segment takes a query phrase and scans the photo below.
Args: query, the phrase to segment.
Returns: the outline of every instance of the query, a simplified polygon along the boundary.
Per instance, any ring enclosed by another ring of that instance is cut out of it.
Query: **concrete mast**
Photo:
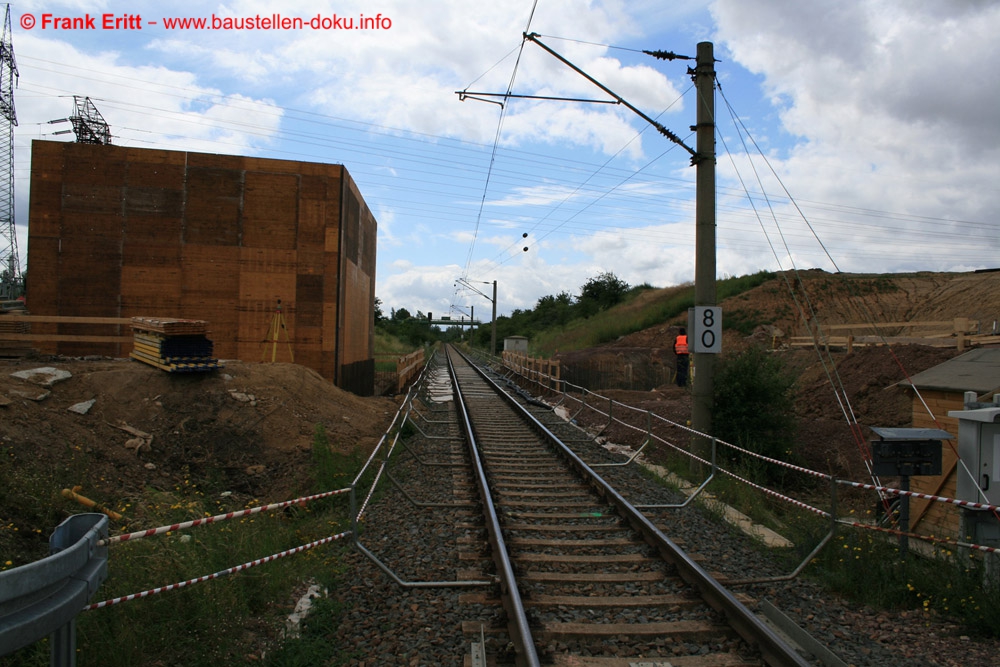
[[[696,135],[696,246],[695,269],[695,306],[716,306],[716,164],[714,92],[715,80],[713,42],[702,42],[697,45],[696,67],[693,76],[697,92]],[[712,433],[712,414],[715,354],[696,353],[692,355],[695,370],[692,386],[692,428],[706,434]],[[708,442],[701,438],[695,438],[695,451],[703,456],[709,452]]]

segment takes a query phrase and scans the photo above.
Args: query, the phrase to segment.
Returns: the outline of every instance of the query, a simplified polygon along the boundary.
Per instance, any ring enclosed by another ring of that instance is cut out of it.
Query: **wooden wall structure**
[[[290,345],[281,331],[277,360],[299,362],[354,393],[371,394],[374,380],[374,323],[376,220],[343,165],[37,140],[33,141],[30,191],[27,300],[31,314],[97,317],[170,317],[208,320],[216,356],[254,362],[264,359],[264,344],[279,302]],[[71,355],[128,356],[123,344],[52,343],[44,352]],[[50,333],[116,334],[107,326],[58,324]]]

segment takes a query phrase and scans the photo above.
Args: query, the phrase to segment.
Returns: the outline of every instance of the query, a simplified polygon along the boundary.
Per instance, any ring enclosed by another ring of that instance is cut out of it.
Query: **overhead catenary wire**
[[[621,179],[618,183],[603,191],[595,198],[575,212],[562,222],[549,229],[540,237],[533,241],[537,243],[554,233],[573,220],[579,215],[604,199],[611,196],[619,189],[643,171],[676,149],[676,144]],[[565,204],[572,199],[594,178],[607,167],[637,139],[650,128],[647,124],[590,175],[553,207],[549,208],[545,215],[532,225],[529,229],[529,233],[534,231]],[[494,262],[518,242],[515,241],[491,261]],[[673,105],[672,103],[656,117],[658,118],[668,111]],[[510,260],[510,257],[493,266],[497,266]]]
[[[919,388],[910,381],[910,375],[886,338],[882,330],[878,325],[875,317],[865,300],[859,299],[856,305],[863,314],[868,325],[886,348],[902,374],[903,378],[908,381],[911,388],[914,394],[928,415],[938,428],[941,428],[941,424],[922,395]],[[865,457],[865,463],[871,473],[871,469],[868,461],[871,457],[870,449],[864,439],[860,429],[860,425],[851,409],[849,422],[856,439],[861,450]],[[956,457],[957,464],[962,472],[971,480],[975,481],[976,477],[968,467],[966,463],[960,456],[957,448],[952,440],[948,440],[949,446],[954,453]],[[836,369],[831,360],[839,389],[838,394],[838,400],[841,393],[843,394],[845,406],[849,409],[850,405],[846,390],[840,380],[839,375],[836,375]],[[805,285],[800,276],[796,267],[795,272],[800,284],[804,298],[808,301],[808,296],[805,289]],[[819,321],[810,303],[809,308],[811,317],[811,321],[815,323],[818,331],[820,326]],[[839,269],[832,257],[817,235],[817,240],[823,247],[823,249],[839,273]],[[986,501],[987,497],[978,483],[974,483],[973,485],[980,497]],[[737,117],[727,98],[726,103],[735,120]],[[767,163],[767,159],[754,141],[754,145],[758,152]],[[806,223],[811,231],[816,236],[816,231],[806,219]],[[747,130],[740,120],[738,123],[739,129]],[[781,180],[772,168],[771,171],[781,184]],[[794,204],[797,211],[805,217],[798,205]],[[833,385],[833,379],[828,371],[828,378]],[[847,282],[848,289],[853,290],[852,284]],[[790,258],[791,254],[786,245],[786,252]],[[749,154],[744,143],[744,152]],[[807,320],[805,325],[809,326],[809,320]],[[743,136],[743,132],[740,133],[741,140]],[[826,370],[826,364],[824,361],[824,370]],[[873,473],[873,479],[877,479]],[[750,136],[748,131],[746,136]],[[999,513],[996,518],[1000,518]]]
[[[144,146],[244,153],[284,158],[326,161],[333,157],[350,168],[378,217],[399,212],[396,222],[445,221],[454,227],[468,229],[470,194],[484,192],[475,186],[476,174],[485,169],[483,153],[488,145],[350,119],[181,86],[166,87],[137,77],[115,77],[115,86],[125,84],[131,90],[147,90],[187,101],[174,111],[166,104],[141,104],[101,92],[101,100],[150,118],[184,118],[187,124],[165,140],[146,129],[134,129],[137,123],[113,124],[125,143]],[[685,220],[685,210],[692,205],[683,198],[693,185],[668,173],[637,175],[630,182],[650,191],[648,195],[628,188],[628,198],[610,193],[586,211],[574,213],[577,207],[563,205],[564,214],[556,213],[541,221],[548,212],[543,207],[518,209],[514,220],[488,214],[495,205],[514,198],[510,193],[552,180],[574,189],[581,182],[576,173],[593,174],[596,165],[540,152],[531,152],[500,146],[494,161],[491,192],[478,225],[502,232],[537,224],[539,230],[552,230],[548,236],[587,237],[607,232],[625,241],[669,246],[685,238],[683,230],[671,231],[666,225]],[[969,241],[995,229],[994,223],[918,216],[799,199],[800,206],[824,209],[826,215],[812,215],[813,226],[826,242],[847,242],[872,229],[883,235],[906,230],[908,239],[921,243],[906,254],[911,260],[932,266],[955,260],[989,263],[985,244]],[[732,231],[721,239],[720,247],[742,254],[757,252],[766,247],[765,241],[739,233],[747,213],[737,206],[725,206],[729,188],[719,188],[719,229]],[[619,170],[610,165],[584,189],[609,192],[615,185],[607,182]],[[662,199],[673,205],[657,207],[652,191],[657,183],[677,184],[677,189]],[[207,118],[189,110],[204,109],[254,109],[254,114],[225,114]],[[876,259],[881,253],[872,246],[851,251],[855,262]],[[446,213],[430,199],[443,195],[456,204]],[[108,77],[91,77],[87,70],[77,68],[73,76],[108,83]],[[45,89],[57,94],[74,94],[79,89]],[[794,230],[786,234],[790,242],[804,238]],[[399,193],[412,193],[401,210]],[[380,225],[380,242],[392,229]],[[393,168],[391,185],[381,173]],[[14,139],[18,150],[24,150],[24,139]],[[36,65],[55,70],[36,58]],[[150,112],[146,107],[160,107],[164,110]],[[199,125],[210,129],[189,131]]]
[[[895,214],[891,212],[806,201],[811,206],[889,220],[897,219],[903,222],[925,221],[932,224],[943,222],[962,225],[969,229],[969,234],[960,236],[974,237],[977,230],[986,231],[993,228],[990,223],[958,220],[949,220],[931,217]],[[359,159],[355,156],[365,153],[371,153],[371,144],[359,142],[346,145],[342,139],[335,143],[331,142],[326,134],[291,132],[279,129],[278,135],[282,137],[296,137],[293,141],[309,146],[325,145],[355,148],[351,162],[357,164],[366,164],[374,166],[378,163]],[[559,160],[560,167],[557,174],[574,170],[578,167],[588,167],[586,173],[594,173],[587,163],[576,163],[548,156],[546,160],[540,159],[536,162],[539,166],[552,165],[552,160]],[[132,102],[123,102],[109,98],[103,98],[113,107],[130,108],[140,112],[149,117],[156,117],[156,108]],[[819,218],[812,216],[813,222],[828,220],[852,235],[868,227],[869,223],[853,223],[838,219]],[[946,242],[958,243],[962,240],[956,234],[944,231],[939,232],[924,230],[920,236]],[[463,172],[470,171],[471,166],[467,163],[454,160],[450,162],[462,171],[451,176],[448,180],[473,180],[472,178],[463,176]],[[297,158],[324,158],[322,155],[288,151],[276,151],[269,149],[265,151]],[[448,151],[461,150],[475,150],[478,146],[464,142],[458,143],[451,139],[452,145]],[[534,159],[531,154],[505,149],[509,156],[521,161]],[[419,157],[427,150],[421,150],[411,154],[419,164],[436,165],[436,160]],[[258,134],[262,137],[269,136],[270,129],[248,123],[240,123],[239,127],[256,128],[261,130]],[[379,125],[367,125],[371,128],[366,134],[383,128],[386,136],[395,136],[395,130]],[[632,200],[644,200],[649,198],[640,192],[629,192],[628,197]],[[405,153],[381,150],[376,154],[405,157]],[[413,182],[422,182],[439,186],[441,182],[430,179],[410,179]],[[153,133],[148,130],[125,126],[120,129],[138,132]],[[411,188],[411,192],[434,192],[431,188]],[[882,228],[889,230],[897,229],[901,231],[906,228],[882,224]],[[427,137],[438,143],[450,140],[445,137]],[[504,172],[511,175],[522,174],[524,170],[508,170]],[[159,110],[163,112],[181,116],[183,112],[173,112],[163,109]],[[726,195],[728,188],[720,187],[720,195]],[[603,167],[604,172],[613,172],[619,170]],[[684,187],[690,185],[681,180],[675,181]],[[740,212],[738,208],[733,207],[729,210],[735,214]],[[204,125],[204,122],[186,121],[191,124]],[[329,117],[333,122],[342,120],[335,117]],[[566,183],[574,184],[578,182],[564,179]],[[720,212],[726,212],[726,207],[720,207]],[[724,216],[719,226],[725,226]],[[214,138],[213,143],[224,144]],[[152,141],[150,145],[163,145]],[[642,183],[653,183],[650,179]],[[242,145],[232,144],[241,149]],[[677,202],[683,201],[679,196]],[[956,250],[961,246],[955,244]],[[830,229],[828,233],[837,231]],[[556,181],[561,180],[556,176]]]
[[[814,338],[814,348],[818,355],[824,372],[834,391],[835,398],[849,427],[866,469],[876,485],[880,485],[872,467],[872,454],[863,436],[860,424],[850,402],[850,398],[832,358],[824,357],[822,349],[818,342],[820,324],[797,266],[784,238],[781,228],[775,217],[773,221],[784,244],[786,252],[801,290],[802,298],[808,310],[808,315],[800,304],[794,287],[789,283],[786,275],[782,275],[797,307],[805,325],[810,332],[815,325],[818,334]],[[720,94],[723,98],[733,120],[741,140],[744,141],[744,131],[766,164],[770,167],[770,163],[740,120],[720,87]],[[750,163],[759,185],[763,185],[751,158]],[[837,266],[822,242],[817,236],[818,241],[834,266]],[[888,505],[888,498],[880,493],[882,502]],[[775,252],[775,258],[780,268],[782,263]],[[744,142],[744,154],[751,155]],[[807,222],[811,232],[815,235],[815,229]],[[795,206],[796,210],[804,216],[800,208]],[[789,200],[793,199],[786,190]],[[762,231],[767,234],[761,222]]]
[[[977,221],[941,219],[930,216],[924,217],[909,215],[816,202],[802,201],[812,207],[820,206],[829,210],[890,221],[894,219],[901,222],[918,223],[922,221],[932,224],[938,222],[959,225],[968,230],[968,234],[951,234],[933,229],[922,229],[919,234],[908,228],[909,235],[916,239],[932,236],[944,242],[935,246],[935,253],[927,255],[927,260],[939,259],[944,251],[949,251],[956,256],[968,256],[977,250],[982,251],[982,246],[971,246],[964,240],[981,234],[977,230],[993,230],[993,224]],[[272,105],[275,114],[284,119],[310,123],[320,127],[333,123],[346,130],[366,128],[365,133],[376,132],[386,136],[400,137],[403,132],[397,128],[376,124],[360,122],[320,113]],[[245,99],[232,96],[219,95],[205,96],[199,90],[174,86],[166,88],[173,97],[191,100],[211,98],[212,102],[228,106],[231,100],[233,105],[245,108],[248,103]],[[467,142],[457,142],[453,139],[406,131],[406,135],[415,139],[402,138],[406,141],[417,142],[424,137],[432,141],[435,146],[443,142],[450,154],[474,150],[481,150],[481,146],[474,145]],[[296,158],[327,159],[323,154],[283,151],[264,147],[253,152],[274,153]],[[296,141],[304,145],[322,145],[330,140],[325,132],[304,134]],[[371,154],[371,142],[357,144],[350,153],[352,163],[358,163],[360,154]],[[280,127],[275,134],[274,128],[256,125],[260,137],[275,136],[289,136]],[[164,86],[156,83],[122,77],[126,80],[133,80],[155,90],[163,90]],[[529,158],[528,154],[504,148],[505,155],[518,159]],[[231,126],[231,121],[213,119],[207,123],[219,128]],[[133,109],[149,115],[149,106],[130,102]],[[229,143],[214,137],[200,139],[223,146]],[[838,219],[837,224],[846,231],[854,224]],[[473,166],[467,162],[456,162],[456,166],[462,164],[462,171],[469,171]],[[249,131],[253,123],[242,122],[237,126]],[[460,179],[464,176],[460,172],[446,179],[450,181]],[[109,104],[119,105],[119,101],[103,95]],[[727,225],[727,218],[723,214],[720,218],[720,228]],[[436,217],[433,209],[428,208],[427,218],[432,219]],[[421,190],[429,194],[436,192],[432,186]],[[883,224],[878,227],[891,230],[897,226]],[[440,178],[436,183],[428,179],[428,185],[441,186]],[[57,94],[71,94],[73,90],[59,90]],[[231,144],[238,149],[246,149],[243,144]],[[858,231],[862,231],[864,223],[854,225]],[[261,103],[254,102],[254,109],[261,109]],[[637,218],[650,219],[649,215],[636,215]],[[377,165],[370,160],[363,160],[373,167]],[[641,238],[644,231],[632,232]],[[549,178],[560,173],[549,171]],[[155,146],[163,146],[158,142],[148,142]],[[180,116],[182,112],[165,112]],[[751,244],[736,247],[752,248]],[[30,86],[21,86],[25,90],[31,90]],[[640,195],[631,195],[635,199],[641,199]],[[203,119],[198,125],[207,125]],[[385,154],[382,150],[373,155]],[[28,62],[34,59],[24,56]],[[519,172],[508,170],[512,175]],[[423,151],[428,147],[424,141]],[[722,187],[720,195],[727,190]],[[379,197],[371,197],[377,202]],[[733,213],[738,213],[738,209],[733,209]],[[725,213],[724,209],[720,209],[720,213]],[[483,224],[492,224],[485,220]],[[587,231],[582,228],[575,231]],[[550,161],[553,156],[546,156]],[[539,160],[540,166],[545,161]]]
[[[875,483],[874,487],[882,500],[887,506],[889,494],[886,494],[873,471],[871,463],[872,457],[871,451],[861,432],[861,426],[851,405],[849,397],[837,370],[832,358],[824,358],[823,353],[818,344],[814,345],[820,358],[822,367],[831,385],[835,390],[836,399],[847,421],[859,450],[862,455],[863,462]],[[792,254],[787,245],[772,208],[772,218],[785,246],[786,253],[793,265],[793,270],[800,285],[803,298],[809,311],[808,318],[796,295],[796,291],[788,282],[787,276],[782,275],[807,328],[817,327],[817,338],[821,331],[821,325],[809,299],[805,284],[792,258]],[[864,315],[867,322],[889,351],[891,356],[899,368],[905,379],[909,380],[909,375],[898,356],[888,343],[881,329],[878,327],[874,316],[863,300],[858,304]],[[910,381],[911,388],[920,402],[931,418],[940,428],[940,424],[921,394],[918,388]],[[957,449],[952,441],[948,441],[949,445],[956,455],[957,463],[962,471],[972,479],[976,478],[958,454]],[[742,141],[746,129],[723,94],[724,98],[737,127],[739,135]],[[986,501],[986,496],[976,483],[977,492]],[[824,251],[836,268],[836,264],[824,245]],[[816,230],[807,222],[811,231],[815,236]],[[781,263],[775,251],[775,257],[780,269]],[[752,160],[749,161],[756,175],[757,172]],[[758,148],[758,152],[767,163],[767,159]],[[749,152],[744,142],[744,151],[749,157]],[[760,223],[766,237],[768,231]],[[800,208],[796,205],[796,210],[802,213]],[[817,236],[817,241],[822,242]],[[760,180],[758,175],[758,185]]]
[[[501,107],[486,177],[470,245],[465,264],[463,276],[468,277],[478,235],[481,221],[490,184],[490,179],[495,162],[497,150],[502,132],[504,120],[507,108],[505,103]],[[524,50],[526,39],[522,39],[517,58],[515,62],[507,88],[506,94],[509,96],[513,89],[520,60]],[[525,30],[526,33],[530,28],[538,0],[534,0]]]

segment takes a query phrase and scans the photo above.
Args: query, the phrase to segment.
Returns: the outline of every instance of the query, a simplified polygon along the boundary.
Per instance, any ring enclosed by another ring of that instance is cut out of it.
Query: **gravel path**
[[[462,665],[482,626],[489,654],[503,658],[508,652],[501,611],[485,597],[486,589],[401,588],[358,551],[348,554],[348,575],[335,594],[346,609],[335,632],[344,664],[368,667],[374,665]],[[766,599],[850,665],[916,667],[986,667],[1000,664],[1000,640],[977,641],[960,635],[960,627],[916,611],[885,612],[855,607],[823,590],[820,586],[802,577],[791,582],[742,586],[736,590],[756,612]],[[485,538],[474,508],[415,508],[398,489],[386,484],[363,516],[361,543],[405,581],[449,581],[482,577],[489,569],[487,556],[478,543]],[[696,504],[681,510],[651,510],[649,515],[670,537],[701,558],[704,569],[732,578],[783,575],[776,559],[763,552],[749,537],[709,517]],[[453,468],[422,465],[407,453],[394,459],[390,472],[413,497],[425,502],[454,503],[465,495],[467,478]],[[634,503],[678,503],[681,495],[652,482],[636,465],[601,469],[606,479]],[[446,441],[413,438],[409,447],[426,461],[440,461],[459,454],[460,448]],[[587,462],[621,459],[596,446],[576,444],[574,448]],[[579,439],[575,426],[560,425],[559,429]],[[445,426],[428,424],[422,428],[432,434]],[[425,413],[432,419],[443,419],[445,413]]]

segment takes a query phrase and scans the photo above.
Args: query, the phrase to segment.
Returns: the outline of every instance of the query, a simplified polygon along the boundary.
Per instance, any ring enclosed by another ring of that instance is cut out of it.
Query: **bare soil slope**
[[[292,364],[250,364],[227,360],[225,369],[211,373],[169,374],[134,361],[37,358],[0,361],[0,527],[17,530],[22,539],[43,542],[48,537],[36,534],[37,525],[22,525],[23,518],[11,512],[11,507],[23,506],[24,499],[5,498],[4,490],[14,475],[30,475],[40,496],[34,502],[51,507],[49,529],[80,507],[60,496],[62,486],[82,485],[81,494],[114,507],[151,489],[169,490],[179,485],[196,484],[207,490],[229,491],[268,502],[286,500],[309,489],[314,428],[322,422],[332,447],[341,452],[370,451],[396,412],[397,404],[389,398],[361,398],[341,390],[311,370]],[[72,377],[48,386],[15,377],[11,373],[48,366],[71,373]],[[72,412],[70,406],[94,400],[86,415]]]
[[[865,479],[863,461],[844,412],[848,411],[864,426],[909,426],[912,410],[910,390],[898,386],[905,378],[941,363],[959,354],[954,338],[940,338],[941,347],[908,344],[884,346],[858,347],[850,354],[841,349],[822,356],[810,348],[788,349],[789,338],[807,332],[799,308],[824,327],[843,324],[926,321],[977,320],[983,333],[989,333],[1000,316],[1000,272],[863,275],[835,275],[816,270],[783,275],[720,304],[726,319],[754,324],[754,332],[748,337],[728,329],[724,335],[723,351],[732,352],[754,342],[776,348],[798,378],[796,408],[799,419],[798,449],[809,467],[853,479]],[[680,318],[624,337],[610,344],[558,355],[568,362],[580,364],[589,359],[621,358],[631,362],[673,363],[672,342],[684,318]],[[682,423],[690,416],[690,393],[675,387],[663,386],[652,392],[599,392]],[[850,404],[841,408],[832,384],[842,385]],[[909,335],[931,332],[899,328],[884,335]]]
[[[725,316],[755,319],[777,327],[789,335],[807,335],[802,313],[811,320],[814,316],[821,326],[857,323],[876,323],[924,321],[945,321],[963,317],[982,322],[983,333],[988,333],[1000,314],[1000,271],[976,273],[930,273],[873,275],[847,274],[831,274],[818,270],[795,273],[784,272],[771,281],[721,304]]]

